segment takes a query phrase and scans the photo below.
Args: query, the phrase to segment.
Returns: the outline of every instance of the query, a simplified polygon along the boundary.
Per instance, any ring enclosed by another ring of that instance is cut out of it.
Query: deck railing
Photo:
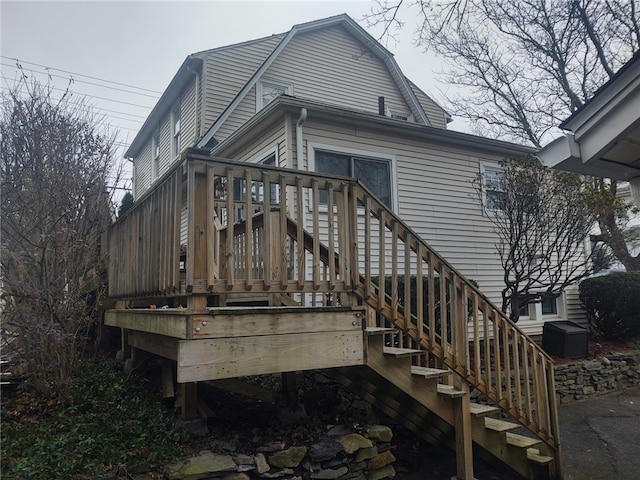
[[[446,366],[542,439],[558,455],[558,424],[552,360],[469,281],[419,237],[396,214],[353,179],[210,158],[192,152],[109,230],[109,290],[112,297],[123,299],[160,296],[192,298],[216,294],[284,294],[304,305],[358,302],[369,306],[369,323],[398,328],[402,334],[395,338],[402,346],[425,349],[433,362]]]

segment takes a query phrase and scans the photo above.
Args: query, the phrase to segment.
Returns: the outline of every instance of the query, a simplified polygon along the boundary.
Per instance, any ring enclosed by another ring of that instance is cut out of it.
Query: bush
[[[83,475],[87,478],[97,478],[108,472],[126,472],[141,468],[146,471],[175,458],[180,454],[179,442],[183,433],[172,430],[174,419],[173,412],[165,409],[138,378],[125,376],[111,361],[101,360],[95,362],[81,362],[78,368],[79,375],[74,382],[74,398],[72,403],[49,401],[33,391],[19,391],[14,395],[2,395],[2,461],[1,478],[6,479],[60,479]]]
[[[579,294],[582,304],[585,309],[593,332],[606,339],[614,339],[625,340],[640,335],[640,271],[624,273],[613,273],[608,275],[586,279],[580,285]]]

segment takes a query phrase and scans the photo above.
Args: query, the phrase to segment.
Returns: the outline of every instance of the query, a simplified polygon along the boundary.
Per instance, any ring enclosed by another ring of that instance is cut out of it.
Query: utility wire
[[[144,93],[137,92],[107,85],[100,84],[77,79],[73,77],[68,77],[66,76],[53,74],[47,71],[42,71],[31,69],[27,70],[32,73],[58,78],[69,80],[74,83],[81,83],[99,87],[123,92],[135,95],[143,96],[155,99],[159,99],[159,95],[152,95]],[[4,63],[0,63],[0,65],[8,67],[18,68],[17,66]]]
[[[127,87],[145,91],[161,95],[163,92],[153,90],[135,86],[128,84],[104,79],[83,74],[76,73],[65,70],[47,66],[40,64],[32,62],[26,61],[22,61],[17,58],[0,55],[0,58],[4,58],[9,60],[13,60],[19,64],[25,63],[24,64],[34,65],[43,68],[47,70],[53,70],[73,75],[75,75],[100,81],[113,84]]]

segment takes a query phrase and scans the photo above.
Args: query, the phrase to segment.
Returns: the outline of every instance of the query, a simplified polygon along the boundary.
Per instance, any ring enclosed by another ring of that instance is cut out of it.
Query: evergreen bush
[[[593,333],[606,339],[626,340],[640,335],[640,271],[620,273],[613,273],[603,276],[586,279],[580,284],[579,293],[580,300],[586,311]]]

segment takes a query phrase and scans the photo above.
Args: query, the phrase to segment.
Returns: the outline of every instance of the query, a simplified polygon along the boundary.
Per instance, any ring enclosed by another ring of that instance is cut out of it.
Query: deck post
[[[193,382],[189,382],[180,384],[181,400],[181,418],[186,421],[193,420],[197,417],[197,383]]]
[[[457,377],[454,381],[455,388],[464,391],[466,395],[453,399],[454,405],[455,438],[456,446],[456,480],[474,480],[473,469],[473,461],[470,398],[470,393],[468,384]]]

